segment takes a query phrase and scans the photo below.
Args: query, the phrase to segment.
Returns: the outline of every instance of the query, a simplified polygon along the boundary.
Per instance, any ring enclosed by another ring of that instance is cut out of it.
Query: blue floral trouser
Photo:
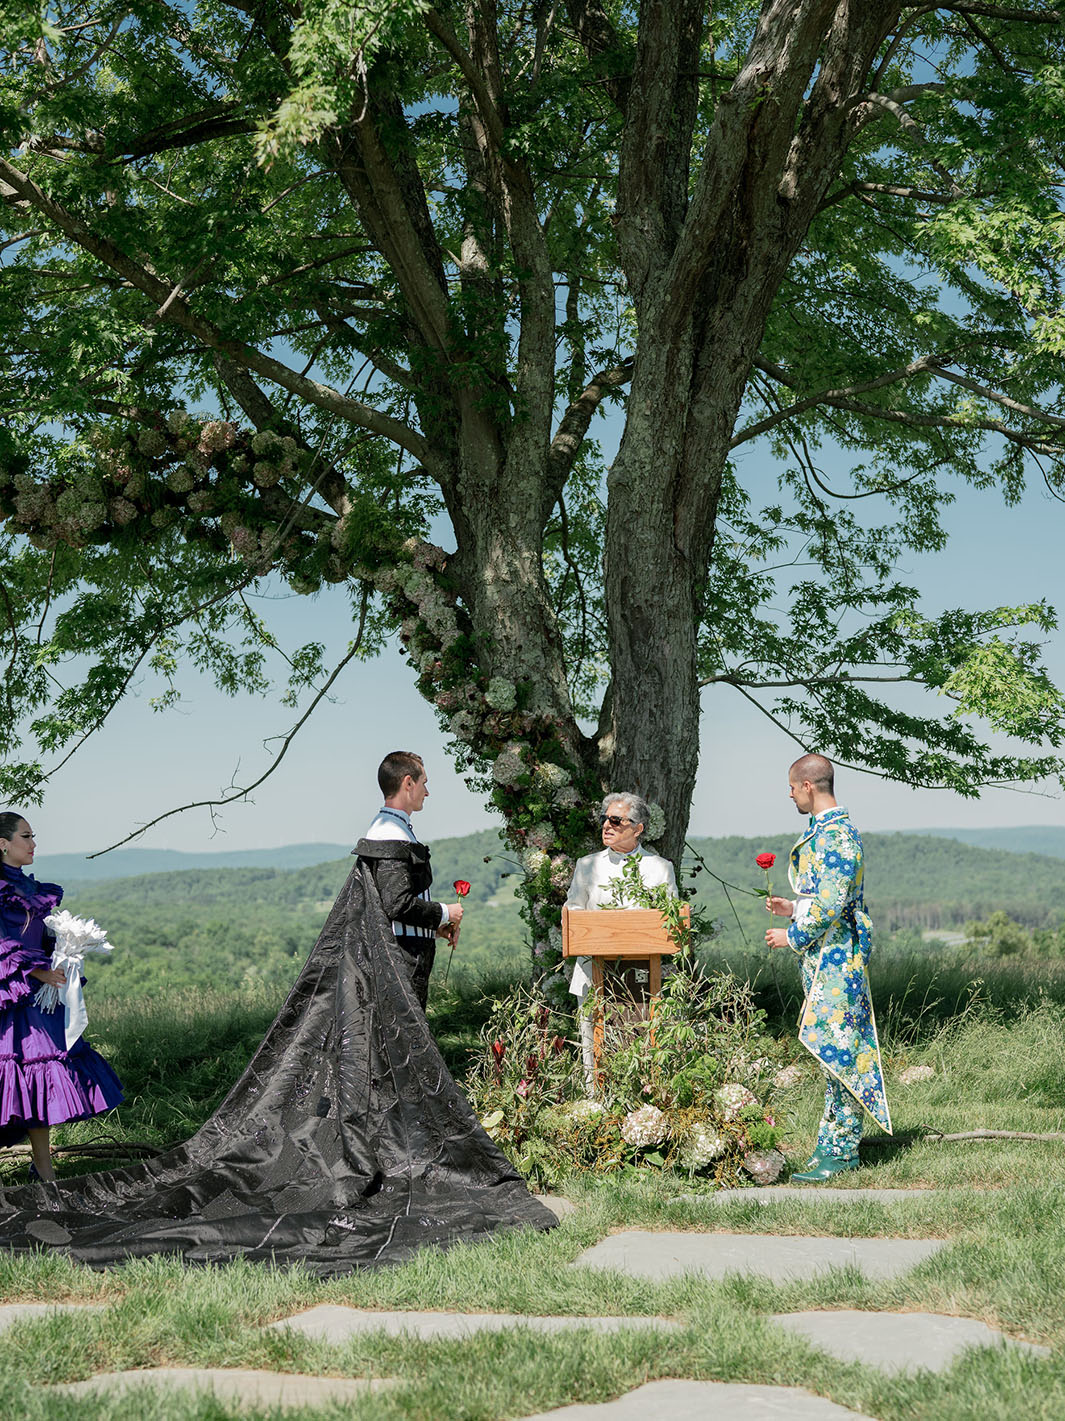
[[[863,1124],[861,1107],[835,1077],[822,1067],[826,1083],[824,1113],[818,1129],[816,1153],[822,1157],[830,1157],[848,1160],[858,1160],[859,1144]],[[804,994],[809,995],[815,972],[817,952],[804,954],[801,965]]]
[[[838,1081],[822,1068],[826,1080],[824,1113],[818,1129],[816,1151],[822,1158],[830,1157],[856,1161],[859,1154],[859,1143],[862,1131],[862,1109],[851,1095]]]

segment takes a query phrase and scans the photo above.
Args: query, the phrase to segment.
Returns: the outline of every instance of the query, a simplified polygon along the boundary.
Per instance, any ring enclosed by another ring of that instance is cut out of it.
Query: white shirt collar
[[[635,848],[627,853],[621,853],[609,847],[604,850],[612,864],[623,862],[627,859],[636,856],[642,856],[643,851],[640,845],[636,844]]]
[[[412,822],[409,814],[392,806],[384,805],[378,812],[379,815],[384,815],[394,817],[404,824],[410,830],[412,830]]]

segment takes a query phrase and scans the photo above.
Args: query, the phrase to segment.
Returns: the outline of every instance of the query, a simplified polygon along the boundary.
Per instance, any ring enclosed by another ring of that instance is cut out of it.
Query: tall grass
[[[90,1038],[116,1068],[126,1088],[127,1103],[106,1117],[59,1128],[53,1138],[58,1147],[115,1143],[114,1157],[60,1155],[59,1172],[69,1174],[126,1161],[124,1146],[131,1143],[160,1148],[188,1138],[203,1124],[245,1068],[283,1001],[284,990],[259,983],[226,990],[183,990],[168,997],[95,1000],[91,1003]],[[874,955],[872,971],[874,1002],[886,1064],[928,1060],[945,1070],[955,1048],[979,1061],[985,1054],[978,1042],[996,1042],[993,1059],[1007,1063],[1014,1051],[1022,1051],[1027,1070],[1016,1074],[1041,1095],[1057,1090],[1056,1101],[1064,1099],[1059,1077],[1065,1042],[1048,1054],[1036,1046],[1053,1021],[1065,1019],[1065,964],[997,959],[973,963],[918,952],[890,953]],[[480,1030],[497,1000],[512,988],[516,977],[503,971],[481,976],[467,970],[434,977],[428,1020],[449,1069],[461,1083],[472,1068]],[[767,1013],[770,1029],[793,1044],[801,997],[798,967],[790,953],[725,952],[712,954],[708,966],[751,979],[757,1004]],[[980,1074],[964,1087],[975,1099],[1000,1101],[996,1127],[1006,1126],[1012,1066],[1004,1065],[995,1080]],[[21,1155],[0,1154],[0,1178],[15,1179],[26,1164]],[[959,1091],[958,1064],[950,1068]]]
[[[131,1142],[160,1149],[188,1138],[207,1119],[246,1066],[283,1000],[283,991],[261,985],[228,991],[187,989],[165,997],[91,1000],[89,1039],[115,1068],[124,1086],[127,1101],[107,1116],[56,1128],[52,1142],[60,1149],[56,1168],[61,1175],[83,1172],[86,1168],[109,1168],[129,1161],[125,1146]],[[12,1181],[25,1166],[20,1153],[0,1155],[0,1180]],[[105,1158],[96,1153],[90,1161],[64,1148],[86,1144],[115,1144],[115,1155]]]
[[[1008,958],[980,959],[945,950],[937,954],[929,950],[889,949],[874,952],[870,966],[873,1002],[882,1044],[887,1040],[899,1046],[911,1046],[931,1038],[946,1025],[980,1007],[990,1008],[1007,1019],[1019,1018],[1044,1001],[1065,1005],[1065,962]],[[792,1030],[802,1005],[802,988],[798,962],[790,951],[710,949],[705,959],[709,970],[727,970],[751,982],[758,1006],[765,1010],[775,1030]]]

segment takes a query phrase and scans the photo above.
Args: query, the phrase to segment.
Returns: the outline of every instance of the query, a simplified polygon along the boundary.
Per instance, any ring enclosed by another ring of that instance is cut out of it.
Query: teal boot
[[[839,1174],[859,1169],[859,1160],[855,1158],[847,1159],[829,1156],[823,1157],[815,1152],[801,1173],[793,1173],[788,1181],[793,1183],[816,1182],[823,1182]]]

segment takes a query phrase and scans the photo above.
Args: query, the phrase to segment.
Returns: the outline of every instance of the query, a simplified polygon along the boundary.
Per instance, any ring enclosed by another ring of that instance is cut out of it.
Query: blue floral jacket
[[[864,863],[861,838],[844,808],[836,807],[811,820],[808,829],[791,851],[788,876],[794,891],[805,898],[806,909],[796,915],[788,929],[788,943],[801,958],[806,996],[799,1024],[800,1041],[889,1134],[891,1125],[867,974],[872,924],[863,904]]]

